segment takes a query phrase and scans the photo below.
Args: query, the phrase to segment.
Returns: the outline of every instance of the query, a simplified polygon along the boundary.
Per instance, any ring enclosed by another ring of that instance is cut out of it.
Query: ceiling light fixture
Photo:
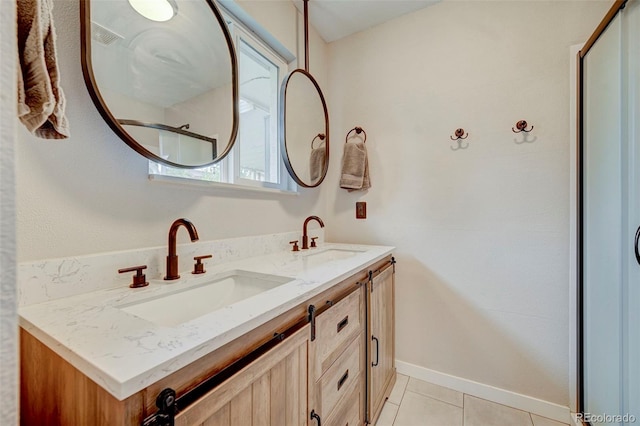
[[[177,4],[172,0],[128,0],[130,5],[132,6],[134,10],[147,19],[158,22],[164,22],[173,18],[177,13]]]

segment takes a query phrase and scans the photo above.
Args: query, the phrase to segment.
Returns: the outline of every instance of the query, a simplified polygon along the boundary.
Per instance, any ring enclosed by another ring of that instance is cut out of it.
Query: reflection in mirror
[[[277,132],[277,108],[279,84],[287,65],[247,33],[236,28],[238,36],[237,49],[239,61],[240,105],[240,121],[238,143],[234,150],[237,157],[238,178],[245,180],[245,183],[258,183],[277,184],[280,179],[280,160],[277,154],[278,147]]]
[[[283,83],[281,91],[282,100],[280,117],[282,130],[280,135],[284,162],[290,174],[299,185],[306,187],[316,187],[324,180],[328,168],[329,148],[329,125],[328,114],[325,100],[319,85],[309,73],[301,69],[296,69],[289,74]]]
[[[213,164],[221,159],[229,152],[235,139],[238,124],[237,67],[235,53],[227,25],[212,0],[88,0],[81,2],[83,29],[83,69],[87,86],[99,110],[112,129],[136,151],[153,160],[175,167],[193,168]],[[150,16],[145,8],[150,3],[166,5],[164,16]]]

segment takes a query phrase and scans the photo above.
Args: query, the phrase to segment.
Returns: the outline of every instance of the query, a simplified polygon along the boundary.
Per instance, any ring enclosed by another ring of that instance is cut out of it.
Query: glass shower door
[[[591,424],[637,424],[640,420],[640,250],[637,246],[640,232],[640,0],[629,0],[583,58],[582,76],[583,80],[582,209],[582,295],[582,338],[582,410]]]
[[[624,353],[623,362],[623,412],[635,417],[636,424],[640,423],[640,260],[635,257],[635,234],[640,226],[640,32],[640,1],[636,0],[627,3],[622,15],[623,83],[623,103],[626,107],[626,112],[623,116],[623,127],[626,131],[625,137],[629,143],[628,190],[628,198],[629,220],[627,228],[629,239],[625,242],[627,255],[627,280],[623,295],[624,302],[623,319],[623,340]]]
[[[623,207],[623,173],[625,168],[622,160],[621,93],[621,20],[619,14],[584,58],[584,83],[583,98],[584,130],[583,163],[583,310],[583,327],[584,339],[583,348],[584,412],[596,415],[621,413],[622,389],[622,325],[621,321],[623,256],[622,251],[622,231],[625,213]]]

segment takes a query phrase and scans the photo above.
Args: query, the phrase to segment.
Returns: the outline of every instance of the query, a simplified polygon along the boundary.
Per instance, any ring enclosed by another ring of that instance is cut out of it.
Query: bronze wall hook
[[[366,133],[362,127],[356,126],[348,132],[345,139],[345,143],[348,143],[348,139],[351,133],[354,131],[359,135],[359,134],[364,133],[364,142],[362,143],[366,143],[367,136]]]
[[[467,132],[465,136],[465,132],[463,128],[458,128],[457,130],[456,128],[455,135],[457,137],[450,136],[450,139],[454,141],[460,140],[462,139],[466,139],[469,135]]]
[[[528,124],[526,120],[521,120],[516,123],[516,127],[518,130],[512,127],[512,131],[515,133],[519,133],[523,132],[528,133],[532,131],[534,127],[533,124],[530,129],[527,130],[526,128]]]

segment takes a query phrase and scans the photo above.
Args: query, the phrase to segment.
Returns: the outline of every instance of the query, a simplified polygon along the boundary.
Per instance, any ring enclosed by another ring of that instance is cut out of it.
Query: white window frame
[[[259,40],[239,25],[232,25],[233,31],[233,37],[236,50],[238,53],[243,42],[262,56],[277,68],[278,74],[278,83],[272,108],[273,119],[271,131],[274,136],[272,144],[275,144],[275,149],[269,147],[278,158],[276,163],[277,171],[277,182],[265,182],[242,178],[240,175],[240,152],[242,148],[238,139],[236,141],[230,155],[231,159],[222,161],[233,161],[233,182],[240,185],[253,186],[284,190],[290,189],[290,177],[284,166],[280,150],[279,141],[280,136],[278,127],[277,116],[281,99],[279,99],[279,89],[288,71],[288,65],[285,60],[263,42]]]
[[[240,177],[240,148],[239,132],[232,149],[224,159],[212,166],[219,166],[221,181],[214,181],[203,179],[201,169],[189,169],[175,168],[158,163],[149,160],[149,176],[151,180],[190,183],[194,183],[200,186],[222,187],[226,189],[245,189],[272,192],[298,193],[298,186],[287,172],[280,150],[280,138],[277,117],[280,102],[279,89],[291,66],[276,50],[252,34],[252,32],[236,20],[223,13],[233,40],[235,50],[239,51],[241,42],[245,42],[278,68],[278,89],[276,93],[276,100],[273,106],[275,117],[274,127],[275,135],[275,154],[278,158],[277,165],[278,183],[247,179]]]

